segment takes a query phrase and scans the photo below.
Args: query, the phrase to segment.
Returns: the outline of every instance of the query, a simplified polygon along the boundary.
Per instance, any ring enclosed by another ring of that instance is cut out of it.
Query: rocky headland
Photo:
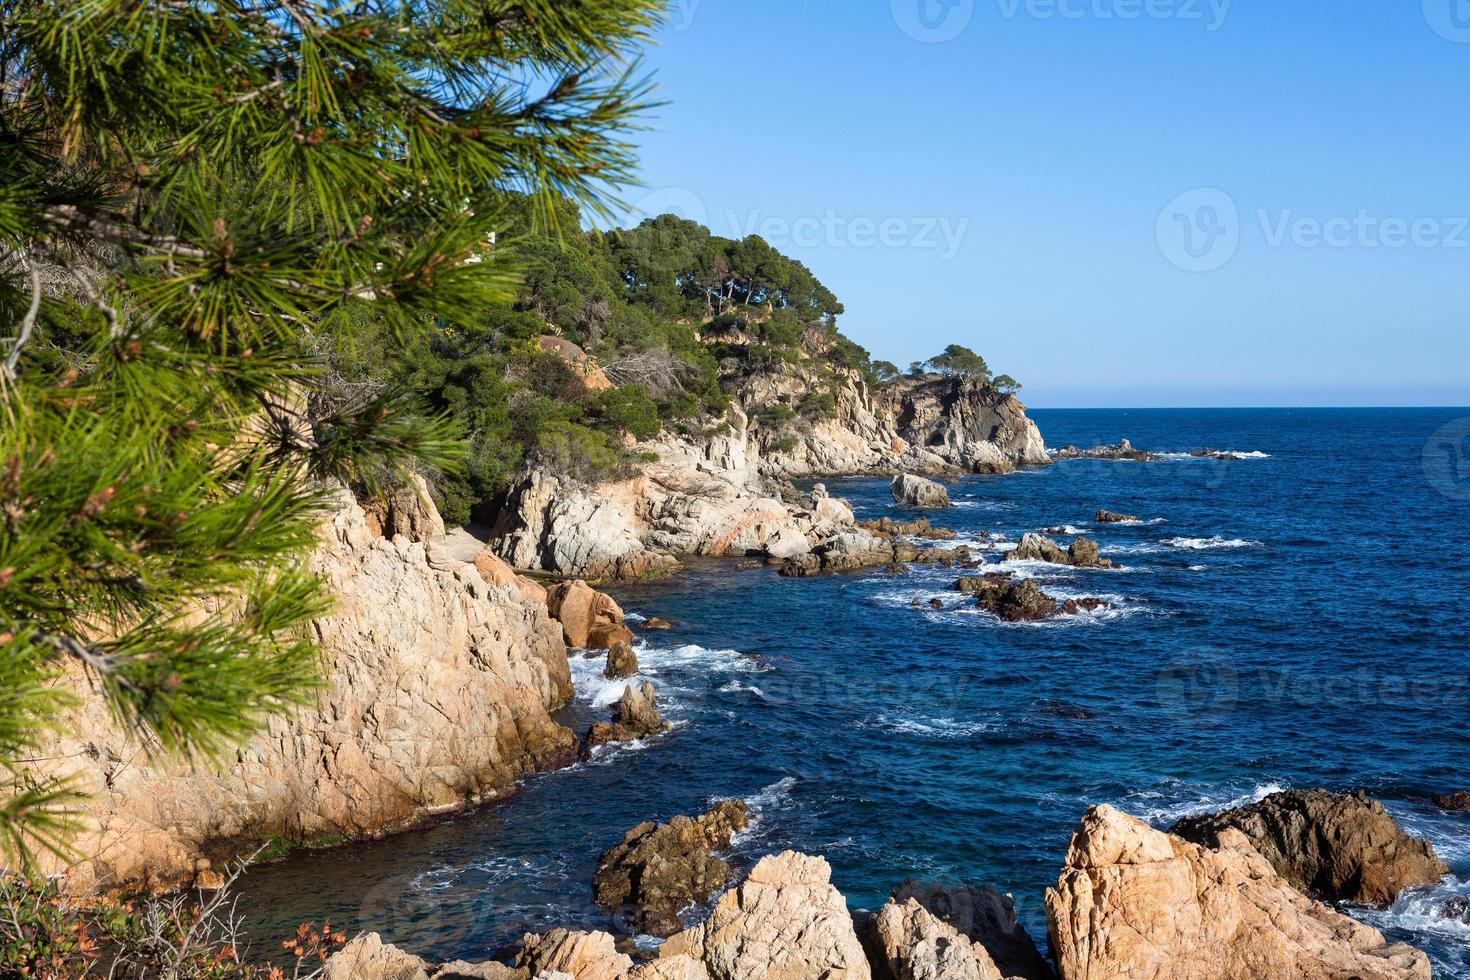
[[[595,580],[629,579],[665,572],[689,556],[757,556],[779,561],[809,555],[843,535],[856,533],[852,509],[819,486],[807,495],[792,491],[788,480],[828,476],[895,475],[895,492],[915,506],[944,506],[949,502],[944,487],[923,477],[1002,472],[1050,463],[1041,434],[1017,399],[973,378],[958,377],[903,378],[875,390],[856,371],[819,379],[799,364],[741,379],[725,419],[705,432],[681,435],[669,432],[636,447],[651,459],[630,478],[587,487],[543,471],[528,472],[487,508],[487,539],[493,552],[515,567]],[[795,430],[762,423],[759,407],[799,397],[820,384],[832,386],[834,406],[829,417],[802,421]],[[867,550],[846,545],[843,553]]]

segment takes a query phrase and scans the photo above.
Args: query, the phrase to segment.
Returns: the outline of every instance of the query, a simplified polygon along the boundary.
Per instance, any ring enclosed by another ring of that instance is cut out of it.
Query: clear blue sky
[[[1034,406],[1470,404],[1470,1],[1388,0],[672,0],[671,23],[647,57],[667,104],[640,139],[645,186],[623,196],[702,219],[721,235],[760,232],[808,265],[847,305],[842,328],[879,357],[904,365],[959,341],[1026,384],[1025,399]]]

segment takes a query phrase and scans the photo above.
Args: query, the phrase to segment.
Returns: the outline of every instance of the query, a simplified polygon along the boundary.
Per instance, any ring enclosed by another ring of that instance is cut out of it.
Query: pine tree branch
[[[20,256],[21,265],[28,271],[31,289],[31,298],[27,312],[21,320],[19,334],[12,342],[12,346],[3,364],[3,378],[7,380],[16,378],[18,364],[24,345],[30,340],[40,308],[42,296],[41,280],[38,266],[29,253],[23,252]]]

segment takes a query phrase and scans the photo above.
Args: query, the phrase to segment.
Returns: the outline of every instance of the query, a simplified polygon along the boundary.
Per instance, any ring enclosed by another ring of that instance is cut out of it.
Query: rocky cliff
[[[857,372],[833,372],[797,365],[743,379],[735,388],[725,422],[700,435],[666,434],[638,446],[654,459],[634,478],[587,488],[540,471],[528,473],[492,507],[491,548],[513,566],[597,579],[631,578],[668,569],[679,556],[751,554],[782,559],[803,555],[851,527],[852,510],[822,492],[798,498],[783,483],[791,478],[865,474],[1002,472],[1050,463],[1042,437],[1018,400],[966,377],[901,379],[875,392]],[[832,394],[832,409],[809,418],[772,418],[765,408],[798,404],[803,395],[821,388]]]
[[[376,535],[368,515],[344,494],[341,508],[325,527],[310,566],[328,580],[337,602],[332,614],[312,624],[323,650],[325,683],[314,709],[277,718],[251,742],[218,764],[152,758],[137,738],[116,728],[99,698],[88,696],[69,731],[76,732],[51,753],[50,769],[74,772],[91,797],[86,828],[75,849],[93,858],[66,871],[76,888],[143,882],[154,885],[177,884],[268,837],[300,842],[370,834],[412,823],[429,814],[510,792],[517,777],[574,759],[577,740],[550,715],[571,696],[570,677],[561,628],[540,604],[511,586],[491,587],[472,564],[435,557],[422,543],[401,535],[390,540]]]

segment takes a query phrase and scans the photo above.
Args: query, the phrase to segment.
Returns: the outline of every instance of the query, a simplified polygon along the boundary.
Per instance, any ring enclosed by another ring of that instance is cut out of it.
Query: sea
[[[1110,607],[1037,624],[1004,624],[951,589],[958,570],[925,565],[792,580],[748,559],[695,560],[675,577],[611,589],[633,621],[658,615],[675,629],[641,634],[636,654],[674,729],[642,742],[602,750],[589,762],[525,779],[516,796],[417,831],[254,867],[243,879],[238,908],[253,943],[266,953],[303,920],[368,931],[432,960],[483,959],[524,934],[558,926],[617,929],[620,922],[591,903],[597,857],[639,822],[701,812],[716,799],[745,799],[755,819],[733,844],[738,866],[787,848],[826,856],[850,907],[877,909],[900,880],[992,883],[1013,894],[1021,920],[1045,951],[1044,889],[1056,881],[1069,837],[1088,806],[1107,802],[1164,829],[1183,816],[1247,803],[1284,788],[1363,789],[1383,802],[1409,832],[1428,837],[1453,872],[1437,885],[1404,894],[1391,908],[1344,910],[1430,953],[1438,977],[1470,977],[1470,920],[1445,913],[1451,898],[1470,898],[1470,813],[1441,812],[1430,797],[1470,787],[1470,409],[1033,410],[1049,446],[1131,442],[1165,455],[1157,462],[1075,460],[1006,475],[961,477],[950,485],[953,509],[922,514],[893,505],[886,479],[823,480],[864,518],[930,516],[991,565],[1027,532],[1049,528],[1096,538],[1115,569],[1081,570],[1029,562],[1006,563],[1057,597],[1101,596]],[[577,697],[562,719],[580,732],[606,714],[624,685],[601,678],[602,659],[571,656]],[[1139,515],[1136,523],[1094,525],[1099,508]]]

